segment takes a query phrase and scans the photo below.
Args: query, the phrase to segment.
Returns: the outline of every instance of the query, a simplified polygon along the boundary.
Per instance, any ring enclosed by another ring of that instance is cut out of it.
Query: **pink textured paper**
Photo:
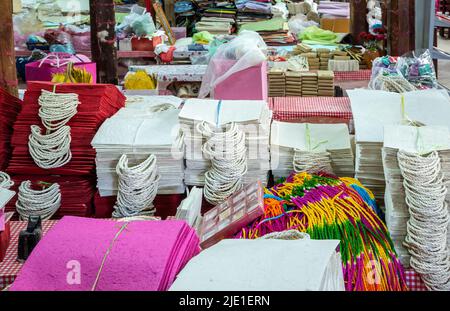
[[[198,252],[198,239],[193,231],[184,221],[138,221],[130,222],[117,239],[104,265],[96,290],[167,290],[174,280],[175,276],[188,260]],[[34,250],[11,287],[11,291],[34,290],[91,290],[93,284],[105,253],[114,237],[123,224],[122,222],[74,217],[64,217],[47,234]],[[80,284],[68,284],[67,275],[71,270],[65,265],[74,259],[80,263],[81,280]],[[185,256],[187,252],[191,256]]]

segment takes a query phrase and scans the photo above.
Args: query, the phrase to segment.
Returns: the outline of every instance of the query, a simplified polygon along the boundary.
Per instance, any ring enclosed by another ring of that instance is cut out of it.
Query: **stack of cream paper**
[[[356,145],[356,161],[355,165],[356,177],[367,187],[373,192],[381,207],[384,197],[385,183],[385,179],[383,171],[381,151],[383,144],[383,129],[385,125],[401,125],[407,123],[409,120],[419,122],[426,125],[434,125],[450,127],[450,97],[445,91],[437,90],[416,91],[403,94],[404,98],[404,104],[402,104],[402,95],[397,93],[393,93],[381,91],[356,89],[348,91],[351,102],[351,106],[355,125]]]
[[[402,150],[415,153],[424,154],[433,151],[438,151],[441,161],[441,167],[448,190],[446,200],[450,207],[450,133],[448,127],[432,126],[419,127],[407,126],[386,126],[384,130],[384,144],[382,152],[383,162],[383,166],[386,178],[386,189],[385,196],[386,212],[385,219],[397,252],[401,261],[404,266],[409,266],[409,262],[410,256],[403,244],[407,231],[407,223],[410,216],[408,207],[405,201],[405,193],[403,183],[403,178],[399,166],[397,158],[397,151]],[[450,246],[450,229],[446,234],[448,234],[447,242]]]
[[[329,172],[341,177],[352,177],[354,174],[354,161],[347,124],[322,124],[292,123],[273,121],[271,128],[271,168],[275,179],[289,176],[294,169],[293,165],[294,155],[296,150],[314,153],[321,152],[328,152],[333,172]]]
[[[261,239],[255,240],[234,239],[236,240],[222,240],[217,244],[203,251],[191,260],[179,274],[169,290],[174,291],[256,291],[260,290],[269,291],[345,291],[340,254],[335,251],[340,241],[332,240],[312,240],[308,239],[294,240]]]
[[[178,117],[180,101],[173,98],[154,96],[144,96],[144,101],[127,101],[127,107],[120,110],[112,117],[106,120],[98,130],[91,144],[96,151],[97,185],[101,196],[117,195],[118,185],[118,178],[115,168],[122,154],[127,154],[130,166],[137,165],[143,161],[151,154],[156,155],[158,168],[161,178],[159,182],[158,194],[167,194],[184,193],[185,187],[183,182],[184,172],[183,156],[184,148],[183,137],[179,127]]]
[[[186,148],[185,157],[186,161],[185,180],[186,185],[203,186],[205,182],[204,174],[210,168],[211,164],[210,159],[202,153],[202,147],[207,139],[198,129],[197,125],[203,121],[207,122],[212,129],[216,129],[225,128],[226,125],[234,122],[246,134],[247,160],[248,171],[243,177],[244,184],[259,180],[266,184],[270,167],[269,140],[270,126],[272,114],[268,107],[267,102],[254,100],[221,100],[195,99],[187,99],[179,115],[180,124],[184,137]]]

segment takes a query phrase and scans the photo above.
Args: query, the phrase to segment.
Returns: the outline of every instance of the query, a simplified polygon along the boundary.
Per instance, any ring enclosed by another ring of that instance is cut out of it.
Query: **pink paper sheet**
[[[167,290],[174,280],[179,271],[199,250],[199,241],[194,231],[184,221],[135,221],[129,223],[116,240],[105,262],[97,285],[95,290],[136,290],[140,291]],[[103,220],[66,216],[52,228],[34,250],[11,287],[11,291],[36,290],[68,290],[87,291],[91,290],[105,254],[115,236],[124,223],[110,220]],[[68,275],[72,277],[73,266],[68,266],[68,262],[75,263],[79,262],[80,284],[71,284],[67,281]]]

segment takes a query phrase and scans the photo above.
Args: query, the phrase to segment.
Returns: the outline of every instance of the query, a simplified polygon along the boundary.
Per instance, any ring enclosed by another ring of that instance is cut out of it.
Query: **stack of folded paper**
[[[302,87],[301,85],[302,92],[302,96],[305,97],[314,97],[318,96],[318,74],[315,72],[303,72],[301,73],[302,79]]]
[[[407,233],[407,223],[410,217],[408,205],[405,199],[405,189],[403,184],[404,180],[398,163],[397,154],[399,150],[419,154],[426,154],[434,151],[438,151],[441,163],[441,171],[444,176],[444,181],[450,188],[450,133],[448,127],[436,126],[415,127],[411,126],[392,125],[384,127],[384,144],[382,152],[383,164],[386,180],[386,190],[385,194],[386,214],[385,219],[397,252],[401,261],[404,266],[409,267],[410,254],[403,244]],[[447,243],[450,247],[450,229],[447,233]],[[447,192],[446,202],[450,204],[450,191]]]
[[[273,121],[271,128],[271,167],[275,180],[282,177],[287,178],[294,170],[294,159],[297,152],[310,154],[313,156],[317,154],[316,161],[326,153],[326,160],[330,162],[332,171],[326,172],[341,177],[352,177],[354,174],[354,159],[349,136],[348,128],[346,124],[322,124],[292,123]]]
[[[170,290],[177,291],[221,291],[239,290],[244,291],[261,290],[292,291],[296,290],[303,291],[341,291],[345,290],[340,254],[336,251],[340,242],[336,240],[311,240],[307,235],[304,239],[294,240],[265,239],[253,240],[224,240],[202,252],[196,257],[192,259],[180,273]]]
[[[318,13],[321,14],[322,18],[349,18],[350,16],[350,5],[348,2],[326,1],[320,1],[319,5],[318,6]]]
[[[283,18],[279,17],[277,18],[273,18],[269,20],[254,22],[242,23],[239,27],[239,31],[243,30],[247,30],[254,31],[258,32],[263,39],[267,45],[271,46],[286,45],[291,45],[295,43],[295,39],[289,31],[289,28],[287,23]]]
[[[129,290],[148,291],[165,291],[171,286],[177,275],[190,259],[199,253],[199,241],[195,232],[186,222],[177,220],[169,221],[147,220],[123,221],[104,220],[73,217],[64,217],[41,240],[22,268],[15,281],[10,288],[11,291],[53,291],[57,290],[100,291],[125,291]],[[73,273],[73,277],[66,277],[68,268],[78,267],[79,276]]]
[[[268,92],[269,97],[281,97],[285,96],[286,77],[283,69],[273,68],[271,68],[268,73],[268,87],[269,91]]]
[[[287,71],[285,75],[286,77],[286,91],[285,95],[288,96],[302,96],[302,72],[299,72]]]
[[[11,95],[1,88],[0,89],[0,170],[5,168],[9,159],[11,151],[11,138],[13,131],[13,125],[21,109],[22,104],[21,100]]]
[[[118,177],[116,171],[116,166],[120,158],[125,153],[128,157],[130,167],[141,163],[151,154],[155,154],[159,173],[161,177],[158,188],[158,194],[171,194],[184,193],[185,189],[183,181],[183,153],[184,147],[183,138],[179,129],[178,108],[182,100],[176,97],[156,96],[145,96],[140,104],[135,97],[128,99],[128,102],[135,102],[120,110],[113,116],[105,121],[99,129],[92,141],[92,145],[96,152],[97,187],[101,196],[109,196],[116,195],[118,190]]]
[[[186,148],[185,157],[186,161],[185,180],[185,184],[190,185],[203,186],[205,182],[205,172],[211,167],[211,160],[203,153],[202,148],[207,139],[199,130],[199,124],[204,122],[217,131],[219,131],[231,123],[237,124],[239,129],[245,133],[247,171],[243,178],[244,185],[259,179],[266,184],[269,168],[269,137],[272,114],[265,101],[239,100],[212,100],[188,99],[184,104],[179,116],[181,129],[183,131]]]
[[[254,22],[268,20],[272,18],[271,7],[271,2],[267,0],[263,0],[259,1],[255,0],[236,0],[235,3],[237,10],[237,21],[239,25],[245,23],[250,22]]]
[[[334,72],[332,71],[319,71],[317,72],[318,80],[318,96],[334,97]]]
[[[10,200],[12,199],[15,194],[15,192],[8,189],[11,187],[10,181],[6,179],[10,177],[4,173],[0,171],[0,234],[5,228],[5,207]]]
[[[330,51],[331,50],[327,49],[319,48],[321,49],[317,49],[316,51],[318,54],[320,61],[320,70],[328,70],[328,63],[331,57]]]
[[[363,184],[373,191],[375,196],[383,204],[385,187],[385,177],[383,171],[382,155],[383,137],[383,127],[387,125],[398,125],[407,124],[413,121],[421,123],[429,126],[433,125],[450,127],[450,121],[446,116],[450,114],[450,97],[445,91],[437,90],[418,91],[401,94],[381,91],[363,90],[348,90],[354,119],[356,139],[356,165],[355,163],[356,176]]]
[[[349,71],[358,71],[359,69],[359,62],[356,60],[352,59],[346,51],[336,50],[332,52],[331,53],[331,59],[329,59],[328,65],[328,69],[334,71],[342,71],[340,72]]]

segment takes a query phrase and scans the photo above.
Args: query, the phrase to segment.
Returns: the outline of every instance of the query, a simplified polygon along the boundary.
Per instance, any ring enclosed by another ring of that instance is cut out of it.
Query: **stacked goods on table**
[[[328,70],[328,63],[331,57],[331,53],[329,49],[325,49],[321,48],[322,49],[317,49],[316,51],[318,54],[320,62],[320,70]]]
[[[295,39],[289,31],[289,28],[287,23],[282,17],[272,18],[273,19],[263,21],[255,22],[242,23],[239,27],[239,31],[244,30],[250,30],[258,32],[263,39],[267,45],[272,46],[291,45],[295,43]]]
[[[29,215],[40,215],[44,218],[50,218],[55,212],[57,217],[64,215],[92,215],[92,201],[95,191],[95,152],[90,145],[91,140],[104,120],[111,116],[124,106],[125,98],[115,86],[98,84],[55,84],[44,82],[30,82],[24,98],[23,108],[14,125],[14,133],[12,139],[13,154],[7,170],[12,175],[18,195],[8,206],[7,210],[15,210],[15,203],[20,214],[24,218]],[[36,204],[37,197],[42,201]]]
[[[346,2],[329,1],[325,1],[321,0],[318,6],[318,13],[322,15],[320,16],[323,18],[337,19],[342,18],[350,18],[350,4]]]
[[[264,207],[265,211],[264,215],[237,233],[235,238],[254,239],[272,234],[282,234],[282,231],[293,229],[308,234],[314,240],[340,240],[339,249],[342,261],[345,289],[349,291],[398,291],[407,290],[406,280],[403,268],[398,259],[387,229],[377,214],[379,212],[372,193],[361,185],[356,179],[334,177],[327,174],[315,175],[304,173],[297,173],[286,178],[284,182],[276,183],[274,187],[265,189]],[[380,278],[380,282],[367,282],[367,273],[374,273]],[[374,254],[376,254],[376,264],[373,264]]]
[[[287,71],[285,74],[286,83],[285,88],[285,95],[288,96],[302,96],[302,72],[297,72]],[[272,96],[269,91],[269,96],[273,97]],[[280,95],[276,95],[274,96],[278,96]]]
[[[163,291],[168,289],[174,281],[176,276],[191,258],[199,253],[199,241],[194,230],[184,221],[128,220],[124,222],[119,221],[71,217],[63,217],[42,239],[33,251],[33,256],[29,257],[10,288],[11,291],[74,290],[88,291],[129,290]],[[83,282],[68,282],[66,277],[57,277],[67,274],[67,263],[72,262],[75,257],[81,267],[80,278]],[[124,269],[129,263],[133,263],[128,268]],[[153,276],[148,278],[150,270]]]
[[[334,90],[334,72],[332,71],[319,71],[317,72],[318,78],[318,96],[321,96],[332,97],[335,95]]]
[[[331,52],[331,57],[328,64],[328,69],[334,71],[357,71],[360,69],[359,66],[359,61],[354,59],[347,53],[349,52],[338,50],[334,50],[336,51]]]
[[[237,10],[237,22],[239,26],[245,23],[269,20],[272,18],[271,7],[271,2],[267,0],[258,1],[248,0],[236,0],[235,3]]]
[[[413,120],[416,124],[420,123],[429,126],[433,125],[450,127],[450,122],[448,118],[444,117],[450,113],[450,96],[444,91],[434,90],[407,92],[402,94],[381,91],[363,90],[352,90],[348,92],[350,99],[355,124],[356,154],[355,175],[362,183],[373,191],[377,199],[381,204],[384,200],[385,186],[386,186],[382,160],[383,132],[383,127],[387,125],[396,125],[407,124]],[[424,106],[424,102],[429,104]]]
[[[13,125],[21,109],[22,101],[6,92],[4,89],[0,88],[0,171],[6,168],[11,151],[11,138],[13,131]]]
[[[269,97],[281,97],[285,96],[286,77],[283,69],[273,68],[271,68],[268,73],[268,81]]]
[[[318,95],[318,76],[316,72],[302,72],[301,75],[302,83],[301,87],[302,93],[302,97],[317,97]]]
[[[309,46],[305,44],[301,43],[302,44],[297,44],[294,48],[292,54],[295,55],[299,55],[307,58],[309,66],[309,70],[319,70],[320,68],[320,59],[318,56],[317,52],[313,52],[313,49]]]
[[[383,165],[386,181],[385,201],[386,207],[386,223],[389,229],[396,249],[404,266],[409,268],[411,255],[408,251],[404,243],[408,232],[408,224],[411,216],[404,184],[405,180],[399,162],[399,151],[406,152],[413,154],[418,154],[425,157],[436,151],[440,159],[440,170],[443,175],[443,181],[446,185],[447,193],[445,200],[448,204],[450,200],[449,182],[450,178],[450,133],[448,127],[434,126],[415,127],[413,126],[391,125],[384,127],[384,143],[382,153]],[[444,234],[446,240],[446,244],[450,247],[450,230]],[[450,205],[447,205],[448,211],[450,214]],[[417,170],[422,169],[417,166]],[[431,219],[425,219],[426,222]]]
[[[214,35],[227,35],[232,33],[234,25],[236,21],[236,9],[234,5],[231,1],[225,1],[218,3],[213,2],[209,1],[197,1],[201,9],[201,17],[200,21],[196,22],[195,27],[196,31],[200,32],[203,31],[207,31]]]
[[[299,172],[307,171],[312,173],[325,172],[341,177],[354,176],[353,154],[350,141],[350,137],[347,125],[343,124],[324,124],[292,123],[273,121],[271,128],[271,167],[275,180],[289,176],[292,171]]]
[[[226,187],[220,182],[221,178],[232,181],[235,186],[244,185],[259,179],[265,184],[267,180],[267,176],[269,169],[269,138],[271,118],[271,113],[265,101],[211,100],[189,99],[184,104],[179,116],[186,146],[185,156],[186,160],[185,181],[187,185],[205,186],[205,197],[208,196],[208,187],[221,186]],[[230,166],[229,170],[224,169],[225,163]],[[221,195],[226,192],[217,190],[217,194]]]

